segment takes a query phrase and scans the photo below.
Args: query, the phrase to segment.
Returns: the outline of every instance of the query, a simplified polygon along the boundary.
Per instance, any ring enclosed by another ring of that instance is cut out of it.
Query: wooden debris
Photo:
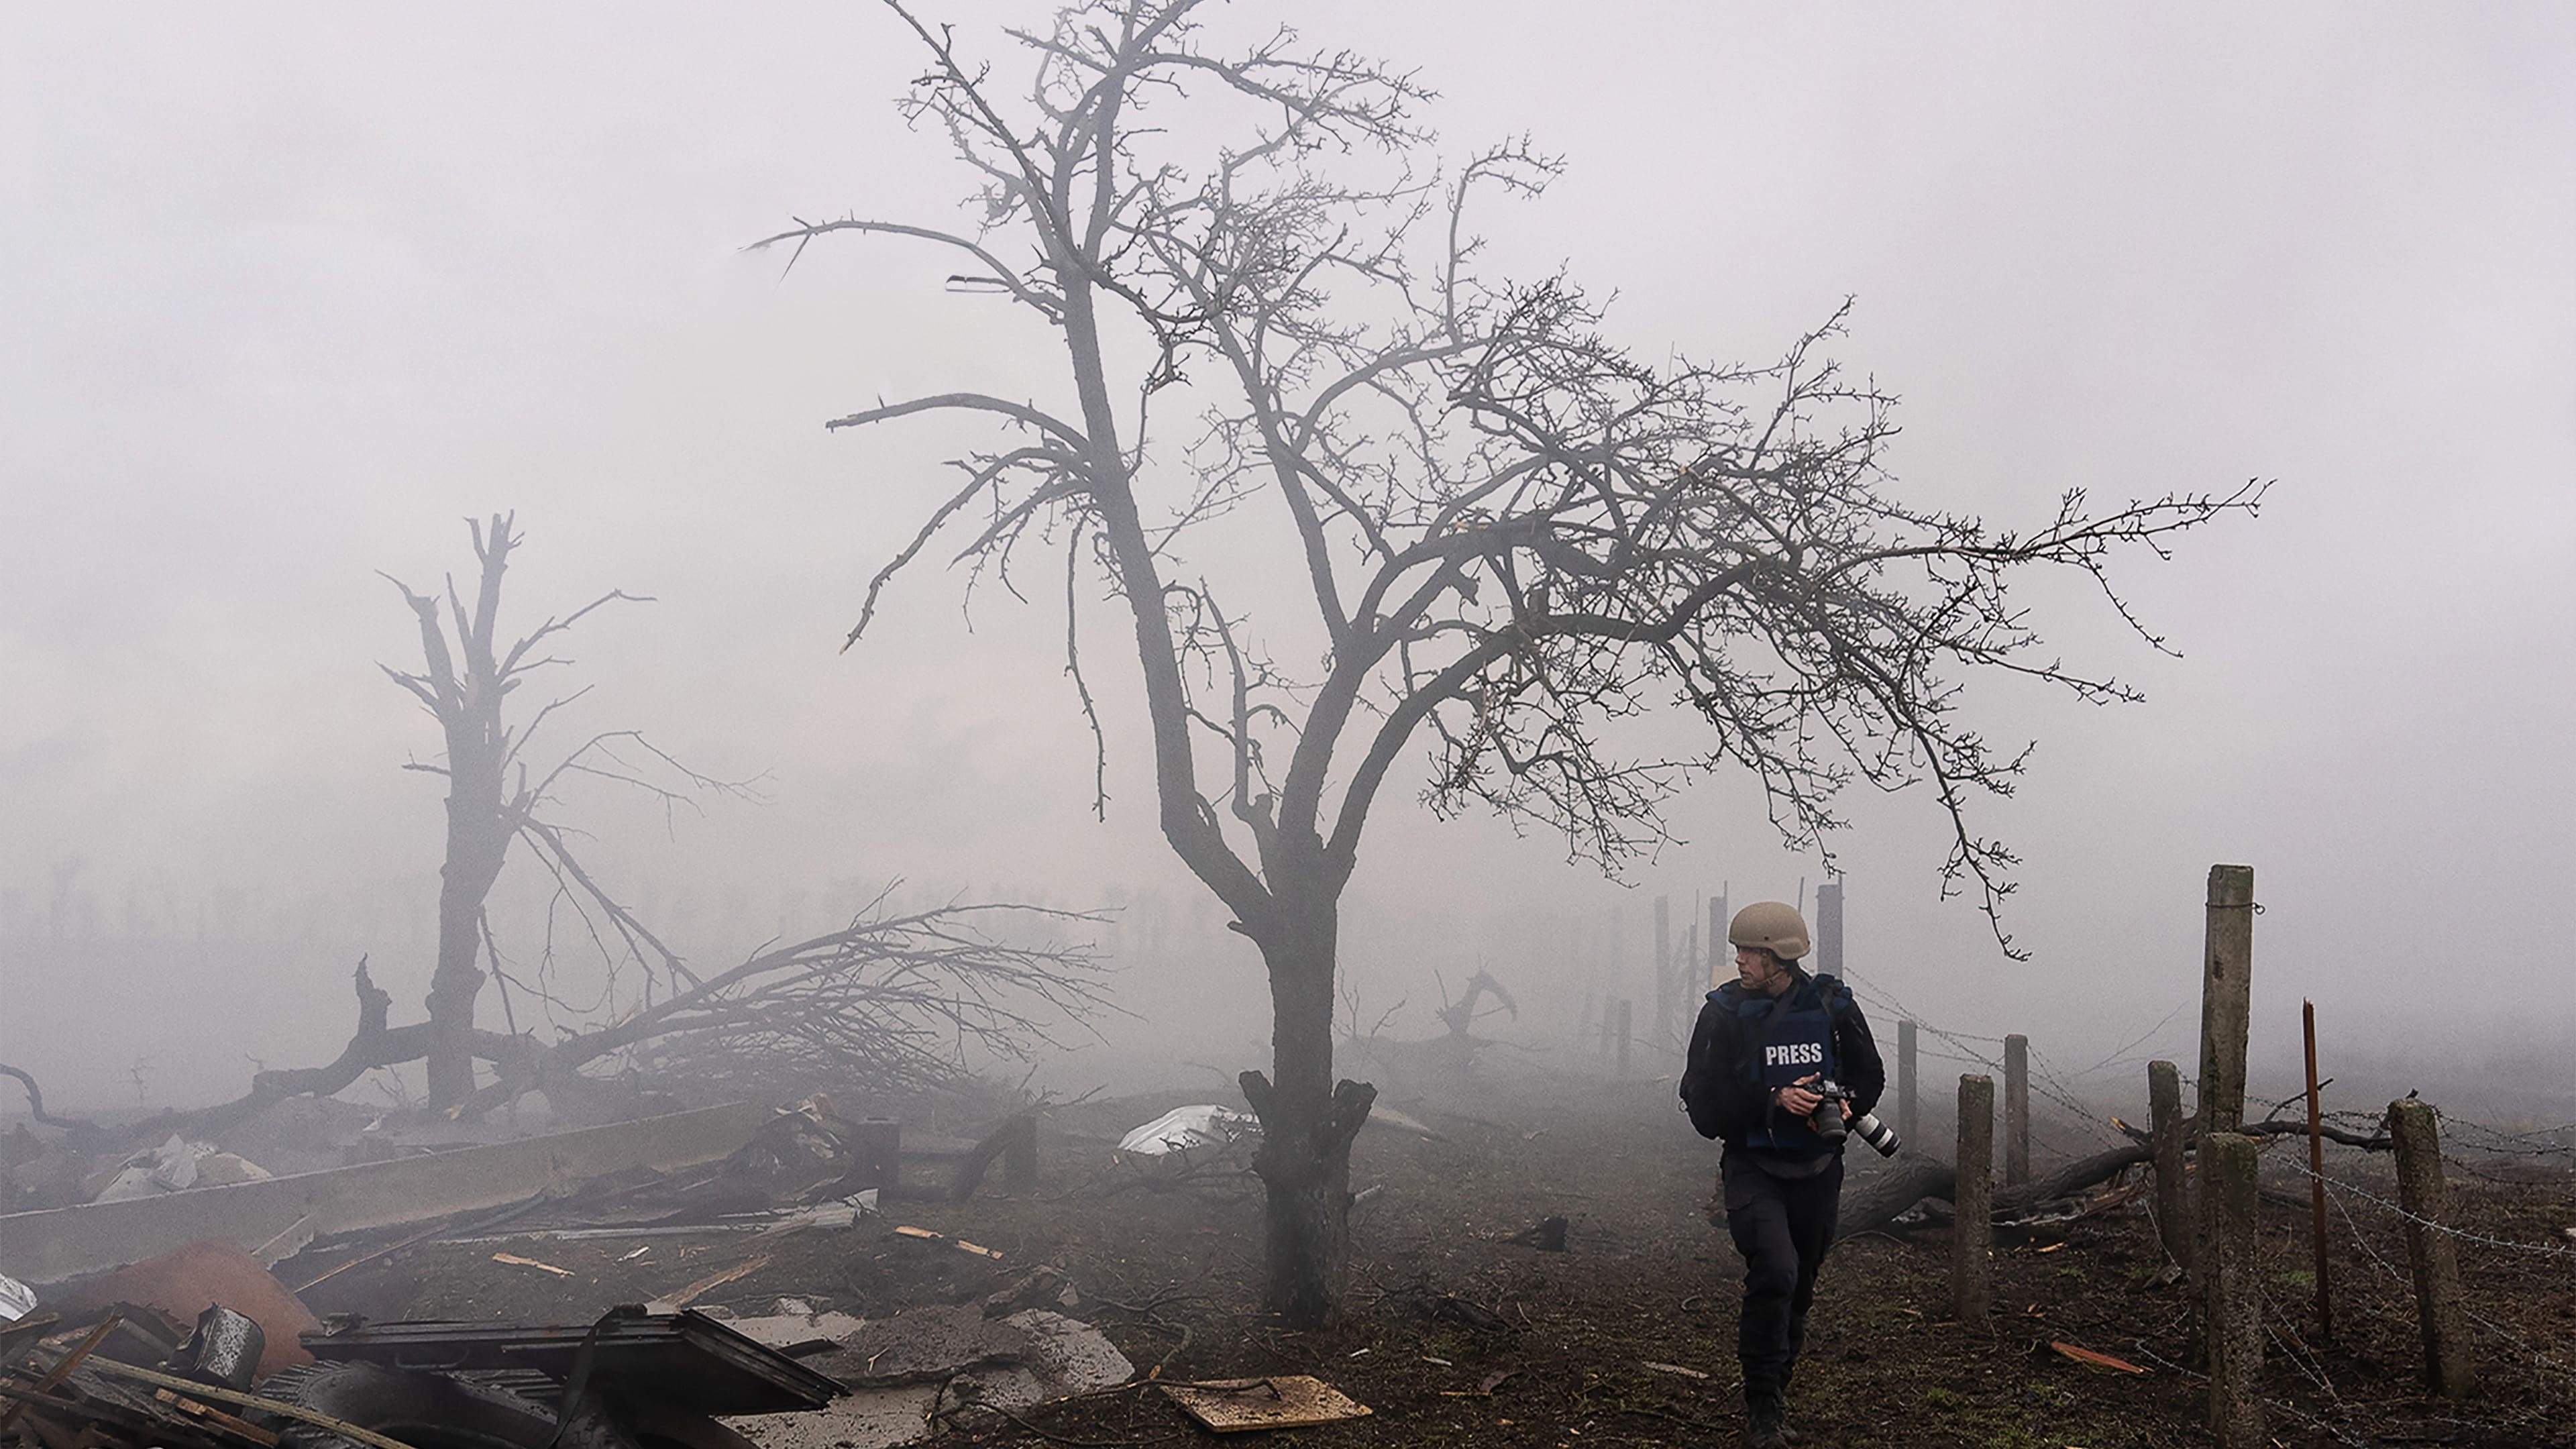
[[[1212,1432],[1227,1433],[1312,1426],[1345,1421],[1370,1415],[1372,1411],[1311,1375],[1294,1375],[1181,1383],[1164,1382],[1158,1386],[1182,1411]]]
[[[2149,1370],[2118,1358],[2061,1341],[2052,1341],[2050,1347],[2056,1352],[2074,1362],[2133,1375],[2146,1375]]]
[[[929,1242],[944,1242],[962,1251],[992,1260],[1000,1260],[1005,1256],[1001,1251],[919,1227],[899,1224],[892,1230],[895,1234]]]
[[[530,1258],[504,1252],[497,1252],[491,1255],[491,1261],[508,1265],[534,1268],[561,1277],[578,1276],[571,1270]]]
[[[154,1399],[193,1417],[205,1420],[236,1436],[262,1446],[275,1446],[279,1440],[278,1434],[166,1388],[155,1388]]]
[[[70,1350],[33,1386],[29,1396],[39,1400],[53,1392],[123,1321],[118,1314],[110,1313],[103,1321]],[[0,1428],[6,1428],[20,1417],[26,1401],[14,1401],[4,1410],[0,1410]]]
[[[684,1307],[703,1294],[747,1276],[768,1264],[770,1260],[765,1255],[748,1260],[691,1284],[662,1302],[668,1304],[671,1311]]]
[[[340,1419],[292,1403],[179,1378],[102,1358],[93,1363],[94,1371],[164,1389],[172,1389],[200,1399],[249,1408],[312,1425],[371,1449],[411,1449],[405,1443]]]
[[[1711,1378],[1710,1373],[1680,1365],[1651,1361],[1641,1361],[1641,1367],[1653,1371],[1700,1380],[1707,1380]]]

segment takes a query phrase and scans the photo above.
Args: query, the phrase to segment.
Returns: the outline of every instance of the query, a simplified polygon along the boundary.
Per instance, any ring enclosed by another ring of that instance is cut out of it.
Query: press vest
[[[1778,1000],[1767,996],[1755,996],[1730,986],[1710,995],[1736,1012],[1745,1049],[1744,1068],[1766,1092],[1795,1084],[1810,1074],[1833,1080],[1840,1077],[1828,997],[1841,986],[1833,977],[1817,977],[1795,986],[1788,1005],[1772,1017]],[[1800,1156],[1818,1156],[1834,1149],[1803,1120],[1773,1108],[1765,1113],[1762,1124],[1746,1135],[1745,1146]]]

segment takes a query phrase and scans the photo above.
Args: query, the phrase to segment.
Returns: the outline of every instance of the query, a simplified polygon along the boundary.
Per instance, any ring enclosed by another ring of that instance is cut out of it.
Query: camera
[[[1872,1114],[1864,1113],[1851,1118],[1843,1104],[1852,1099],[1849,1089],[1827,1078],[1811,1089],[1822,1099],[1809,1120],[1817,1134],[1828,1142],[1839,1145],[1847,1136],[1856,1134],[1881,1155],[1892,1157],[1901,1145],[1898,1134]]]

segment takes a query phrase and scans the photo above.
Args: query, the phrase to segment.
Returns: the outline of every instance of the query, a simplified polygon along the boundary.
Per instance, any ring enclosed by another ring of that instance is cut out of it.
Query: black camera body
[[[1816,1133],[1827,1142],[1838,1146],[1855,1133],[1882,1156],[1892,1157],[1902,1146],[1897,1133],[1871,1114],[1849,1115],[1844,1105],[1853,1098],[1849,1089],[1829,1079],[1823,1079],[1810,1089],[1822,1099],[1809,1120]]]

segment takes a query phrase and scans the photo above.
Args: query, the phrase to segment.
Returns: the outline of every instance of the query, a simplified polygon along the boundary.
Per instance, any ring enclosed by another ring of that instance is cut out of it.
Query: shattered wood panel
[[[256,1250],[308,1216],[317,1235],[382,1228],[516,1203],[541,1191],[639,1167],[667,1170],[721,1160],[751,1140],[770,1114],[766,1107],[748,1102],[450,1152],[137,1199],[0,1216],[0,1268],[38,1285],[132,1263],[200,1241],[213,1239]]]
[[[1259,1378],[1161,1384],[1164,1393],[1188,1415],[1215,1433],[1230,1433],[1315,1426],[1367,1416],[1373,1411],[1311,1375],[1284,1375]]]

